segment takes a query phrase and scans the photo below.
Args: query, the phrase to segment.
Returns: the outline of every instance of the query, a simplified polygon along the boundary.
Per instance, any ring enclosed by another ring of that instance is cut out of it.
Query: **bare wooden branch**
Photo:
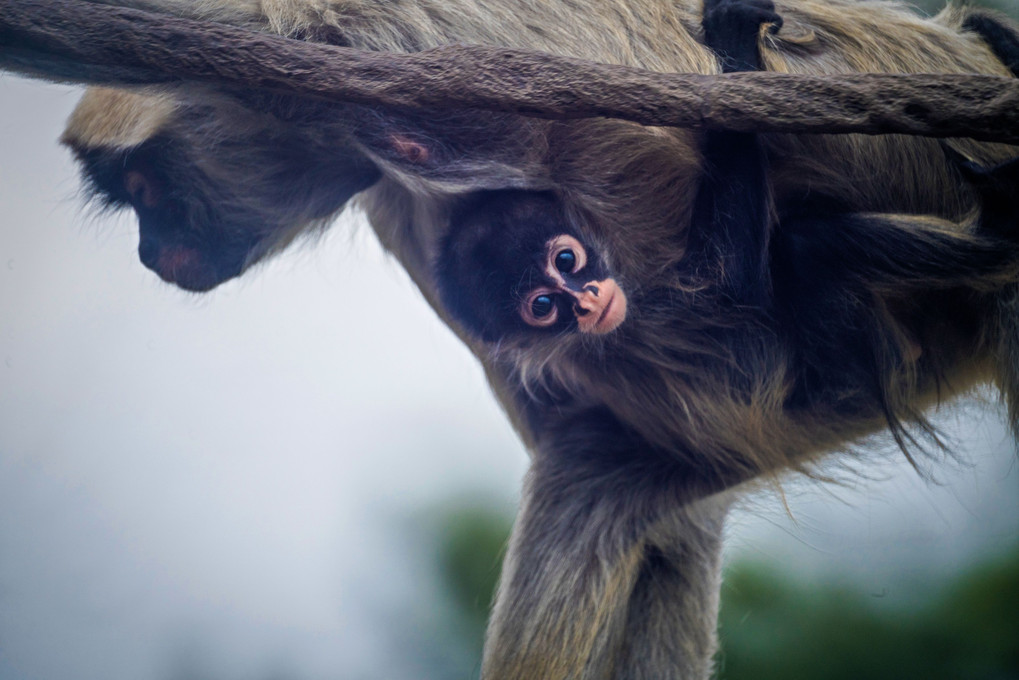
[[[824,77],[767,73],[742,73],[718,76],[658,73],[518,50],[475,46],[450,46],[413,54],[378,53],[297,41],[220,24],[196,21],[73,0],[0,0],[0,68],[52,80],[115,84],[194,82],[230,87],[259,88],[338,101],[401,107],[466,108],[512,112],[555,119],[607,116],[652,125],[771,132],[820,133],[901,133],[939,137],[963,136],[988,141],[1019,143],[1019,79],[964,75],[845,75]]]

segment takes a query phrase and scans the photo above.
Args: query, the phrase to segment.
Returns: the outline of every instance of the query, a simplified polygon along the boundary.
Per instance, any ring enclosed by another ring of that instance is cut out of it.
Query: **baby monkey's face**
[[[599,258],[595,257],[574,235],[564,233],[554,235],[536,251],[542,255],[539,285],[521,294],[517,293],[521,300],[519,315],[528,326],[541,329],[554,327],[562,320],[567,320],[583,333],[604,334],[613,331],[624,321],[626,313],[626,297],[614,279],[607,276]]]
[[[510,335],[573,332],[604,335],[618,328],[626,318],[627,297],[607,269],[604,258],[572,226],[558,201],[548,193],[504,191],[480,194],[455,215],[441,251],[437,274],[444,305],[468,330],[487,341],[497,341]]]

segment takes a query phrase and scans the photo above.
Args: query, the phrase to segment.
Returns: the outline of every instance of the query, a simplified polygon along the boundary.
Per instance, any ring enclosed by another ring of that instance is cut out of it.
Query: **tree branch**
[[[195,21],[75,0],[0,0],[0,68],[51,80],[106,84],[139,84],[197,82],[217,86],[266,89],[296,95],[383,106],[478,109],[513,112],[544,118],[561,119],[601,116],[625,119],[648,125],[769,132],[820,133],[900,133],[940,137],[972,137],[979,140],[1019,143],[1019,79],[969,75],[859,75],[811,76],[768,73],[741,73],[717,76],[666,74],[512,49],[471,46],[450,46],[412,54],[378,53],[304,42],[216,23]]]

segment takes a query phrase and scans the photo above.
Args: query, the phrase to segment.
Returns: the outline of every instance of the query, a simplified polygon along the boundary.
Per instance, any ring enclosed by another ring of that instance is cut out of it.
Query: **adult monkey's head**
[[[62,139],[79,160],[87,188],[98,205],[113,209],[132,207],[138,216],[140,261],[164,280],[191,291],[206,291],[241,273],[252,264],[286,246],[297,234],[325,225],[353,195],[375,183],[381,175],[375,166],[351,146],[342,114],[325,104],[265,96],[253,106],[214,92],[194,92],[188,96],[95,88],[88,90],[71,117]]]

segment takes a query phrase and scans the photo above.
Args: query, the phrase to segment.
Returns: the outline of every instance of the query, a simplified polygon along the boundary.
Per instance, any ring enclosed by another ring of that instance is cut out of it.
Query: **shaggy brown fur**
[[[87,93],[62,139],[76,152],[101,203],[134,207],[140,218],[142,261],[165,279],[192,290],[207,290],[289,243],[296,235],[322,226],[356,194],[379,237],[435,305],[432,267],[456,192],[508,188],[555,189],[567,206],[594,227],[635,288],[698,295],[669,278],[685,251],[676,226],[688,224],[702,164],[696,134],[605,120],[550,122],[472,113],[421,116],[299,101],[275,96],[180,89],[129,93],[94,88]],[[494,387],[534,455],[486,646],[484,677],[495,680],[703,678],[710,673],[717,599],[719,539],[727,501],[722,495],[691,503],[699,472],[673,463],[677,436],[696,450],[725,456],[734,447],[755,453],[760,470],[841,445],[880,426],[880,415],[851,424],[778,420],[788,388],[780,357],[761,356],[752,348],[728,361],[766,366],[768,379],[739,391],[675,357],[706,351],[702,344],[662,328],[652,307],[642,310],[642,330],[579,348],[574,341],[521,352],[507,345],[496,352],[466,337],[485,364]],[[131,4],[367,49],[409,51],[455,42],[516,46],[663,71],[718,72],[716,59],[700,44],[700,1],[666,0],[204,0],[191,3],[142,0]],[[764,36],[764,61],[771,70],[813,73],[860,71],[1010,74],[979,36],[963,28],[967,11],[957,7],[923,20],[896,3],[847,0],[791,0],[777,7],[786,20],[780,34]],[[951,229],[976,207],[973,192],[950,170],[936,141],[890,137],[802,137],[767,136],[779,215],[794,215],[802,205],[830,205],[855,212],[931,214],[935,230]],[[945,304],[967,313],[969,302],[938,291],[916,304],[879,290],[872,308],[922,347],[921,360],[937,363],[947,385],[910,377],[923,371],[907,367],[893,378],[903,397],[893,408],[908,419],[939,398],[995,377],[1010,391],[1018,387],[1012,286],[946,326],[926,320],[926,313]],[[985,164],[1014,155],[1011,149],[956,140],[953,147]],[[580,351],[590,363],[609,356],[626,358],[599,372],[578,371],[570,356]],[[409,153],[405,137],[420,135],[429,154]],[[689,320],[693,326],[730,322],[709,318]]]

